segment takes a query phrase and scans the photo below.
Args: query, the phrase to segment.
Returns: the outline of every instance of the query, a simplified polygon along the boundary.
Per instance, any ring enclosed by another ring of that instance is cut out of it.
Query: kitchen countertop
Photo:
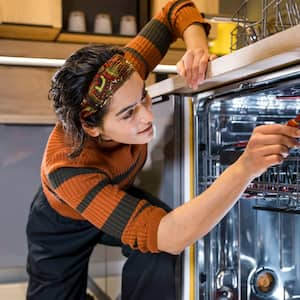
[[[218,58],[211,62],[209,62],[205,80],[199,86],[195,91],[187,87],[185,79],[178,75],[173,77],[151,85],[147,88],[151,97],[161,96],[160,95],[173,93],[190,94],[204,91],[235,81],[248,78],[263,73],[282,68],[286,66],[296,64],[300,62],[300,38],[299,40],[300,25],[298,25],[273,35],[236,51],[228,55]]]

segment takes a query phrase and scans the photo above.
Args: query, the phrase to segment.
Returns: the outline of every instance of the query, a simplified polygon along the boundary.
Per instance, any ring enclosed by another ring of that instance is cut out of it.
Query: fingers
[[[204,80],[208,62],[210,58],[207,52],[200,48],[198,49],[188,50],[177,64],[177,70],[178,74],[186,78],[188,86],[191,88],[196,89],[200,83]],[[215,56],[211,56],[212,60]]]
[[[186,73],[184,65],[183,60],[181,60],[176,64],[177,72],[178,74],[183,77],[186,77]]]
[[[248,149],[254,149],[257,151],[262,151],[261,155],[268,155],[277,154],[286,157],[288,154],[289,148],[295,147],[299,147],[299,143],[296,138],[300,136],[300,132],[298,129],[284,125],[278,124],[274,124],[270,125],[262,125],[255,128],[251,137],[247,145]]]
[[[280,135],[284,135],[288,137],[300,138],[300,130],[297,128],[285,125],[279,124],[272,124],[270,125],[264,125],[258,126],[254,129],[253,133],[259,133],[267,135],[271,135],[273,134]]]
[[[189,86],[191,87],[192,82],[192,78],[193,74],[192,75],[193,70],[192,68],[194,59],[194,55],[193,55],[192,51],[187,51],[183,57],[182,60],[185,69],[186,75],[186,79]]]
[[[298,146],[299,146],[299,142],[296,139],[296,138],[285,135],[279,134],[267,134],[269,135],[259,133],[255,133],[250,141],[250,145],[256,144],[259,145],[263,146],[270,145],[281,145],[286,147],[287,148],[292,148]]]
[[[206,69],[207,71],[208,56],[206,55],[202,55],[198,63],[196,59],[193,68],[193,80],[192,84],[196,86],[197,89],[197,86],[205,79]]]
[[[247,171],[253,178],[262,174],[268,167],[280,164],[289,154],[289,149],[293,147],[299,147],[300,143],[296,139],[300,137],[300,130],[286,125],[278,124],[273,124],[269,125],[262,125],[255,128],[250,138],[243,154],[240,158],[240,161]]]
[[[275,154],[271,155],[270,155],[266,157],[265,158],[265,165],[266,165],[265,169],[269,168],[269,167],[281,164],[283,162],[284,158],[283,156]]]
[[[217,55],[214,54],[210,54],[209,57],[209,61],[211,61],[217,58]]]
[[[287,157],[289,154],[289,149],[287,146],[279,144],[274,144],[276,145],[269,145],[261,147],[256,149],[255,154],[256,156],[260,156],[262,157],[271,156],[275,155],[282,158],[282,159]]]

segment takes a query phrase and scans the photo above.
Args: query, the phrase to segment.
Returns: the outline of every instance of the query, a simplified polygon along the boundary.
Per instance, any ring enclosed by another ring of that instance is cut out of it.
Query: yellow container
[[[214,30],[213,38],[209,42],[209,47],[210,53],[220,56],[228,54],[231,52],[231,43],[235,44],[236,42],[236,38],[235,36],[231,36],[231,32],[235,29],[236,25],[236,23],[235,22],[231,22],[225,21],[227,22],[217,21],[212,20],[208,22],[212,25],[212,30]]]

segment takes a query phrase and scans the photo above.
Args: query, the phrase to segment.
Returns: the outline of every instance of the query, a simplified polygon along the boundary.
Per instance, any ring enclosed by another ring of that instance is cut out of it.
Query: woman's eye
[[[132,109],[130,110],[124,115],[122,119],[129,119],[133,114],[133,110]]]

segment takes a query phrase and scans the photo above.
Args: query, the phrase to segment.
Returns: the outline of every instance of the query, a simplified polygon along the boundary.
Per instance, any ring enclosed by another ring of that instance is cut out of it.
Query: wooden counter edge
[[[34,125],[49,125],[53,124],[53,126],[56,122],[56,120],[55,116],[35,115],[31,115],[11,114],[0,114],[0,124],[7,124]]]
[[[199,87],[198,89],[194,90],[188,88],[185,80],[179,76],[173,77],[154,84],[147,88],[150,95],[154,97],[174,92],[179,93],[186,93],[191,94],[207,90],[231,82],[243,79],[285,66],[298,63],[300,60],[300,39],[295,38],[300,30],[300,24],[285,31],[281,32],[250,45],[225,56],[219,58],[209,63],[206,74],[206,78]]]

